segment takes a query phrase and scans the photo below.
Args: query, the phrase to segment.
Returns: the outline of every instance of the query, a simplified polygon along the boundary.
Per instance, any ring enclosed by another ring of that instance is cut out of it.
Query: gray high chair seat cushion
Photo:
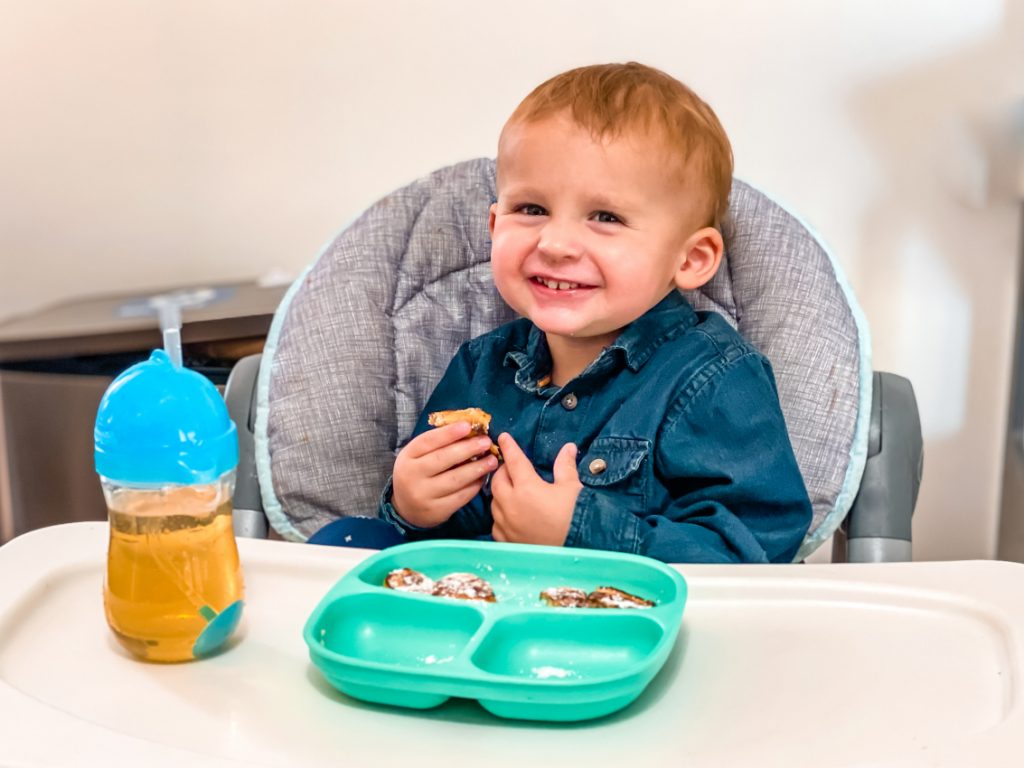
[[[460,343],[514,318],[493,287],[489,265],[488,207],[496,200],[493,160],[479,159],[444,168],[393,193],[373,205],[335,239],[291,289],[277,313],[265,347],[257,393],[256,448],[261,491],[270,524],[285,538],[301,541],[338,516],[374,515],[396,453],[410,435],[421,409]],[[828,252],[800,221],[756,189],[736,180],[723,230],[727,251],[721,269],[710,283],[687,296],[696,309],[719,311],[771,360],[790,434],[814,509],[813,524],[797,558],[802,558],[831,534],[850,508],[863,469],[871,392],[867,337],[863,320]]]

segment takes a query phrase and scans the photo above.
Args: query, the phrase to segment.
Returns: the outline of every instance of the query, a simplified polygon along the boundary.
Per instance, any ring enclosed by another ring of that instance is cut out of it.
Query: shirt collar
[[[640,369],[658,347],[667,340],[696,324],[697,316],[687,300],[678,290],[672,289],[664,299],[623,330],[607,350],[621,349],[627,365],[634,372]]]
[[[627,366],[634,372],[640,369],[658,347],[667,340],[696,324],[697,315],[680,291],[672,290],[664,299],[623,330],[614,342],[601,355],[616,354],[611,350],[620,350]],[[517,368],[515,379],[518,386],[527,391],[537,391],[545,386],[537,386],[551,371],[550,353],[544,334],[536,326],[531,324],[525,348],[508,350],[503,363]]]
[[[544,383],[543,379],[548,378],[552,367],[550,355],[545,336],[536,326],[531,323],[526,342],[525,347],[515,347],[506,352],[503,365],[517,368],[515,375],[515,383],[521,389],[528,392],[537,392],[549,384],[549,380]]]

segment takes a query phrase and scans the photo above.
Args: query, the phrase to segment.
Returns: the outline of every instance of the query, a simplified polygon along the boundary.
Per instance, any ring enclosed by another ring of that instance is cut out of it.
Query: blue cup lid
[[[95,467],[99,475],[112,481],[130,484],[204,484],[213,482],[226,472],[236,469],[238,459],[237,433],[220,393],[207,378],[183,367],[175,367],[166,352],[156,349],[147,361],[131,366],[112,382],[101,400],[94,429]]]

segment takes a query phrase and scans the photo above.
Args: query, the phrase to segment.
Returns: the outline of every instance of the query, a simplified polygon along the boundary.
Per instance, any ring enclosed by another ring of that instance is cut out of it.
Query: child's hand
[[[394,465],[392,504],[400,516],[409,523],[422,527],[433,527],[444,522],[457,510],[466,504],[481,490],[487,474],[497,468],[497,459],[489,453],[476,461],[469,460],[487,452],[491,445],[490,437],[483,436],[468,437],[471,428],[468,422],[461,422],[423,432],[413,439],[399,452]]]
[[[570,443],[564,445],[557,456],[553,465],[554,483],[548,483],[539,476],[531,463],[510,435],[505,433],[499,436],[498,443],[505,463],[494,475],[491,482],[493,527],[492,534],[496,541],[556,545],[563,545],[569,530],[576,501],[582,487],[575,462],[577,453],[577,447]]]

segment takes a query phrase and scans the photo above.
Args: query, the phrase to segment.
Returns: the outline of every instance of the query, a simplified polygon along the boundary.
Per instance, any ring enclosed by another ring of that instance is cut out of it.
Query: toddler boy
[[[811,507],[787,433],[769,363],[716,313],[694,312],[679,290],[694,290],[713,278],[725,249],[718,226],[727,209],[732,173],[731,145],[713,111],[686,86],[657,69],[632,63],[582,67],[540,84],[515,110],[500,135],[497,163],[497,201],[490,209],[493,278],[500,295],[522,318],[463,344],[430,398],[409,442],[399,452],[380,512],[410,539],[491,537],[503,541],[584,547],[640,553],[669,562],[786,562],[793,558],[811,522]],[[468,422],[430,429],[427,413],[473,406],[488,410],[504,463],[489,453],[491,437],[471,435]]]

